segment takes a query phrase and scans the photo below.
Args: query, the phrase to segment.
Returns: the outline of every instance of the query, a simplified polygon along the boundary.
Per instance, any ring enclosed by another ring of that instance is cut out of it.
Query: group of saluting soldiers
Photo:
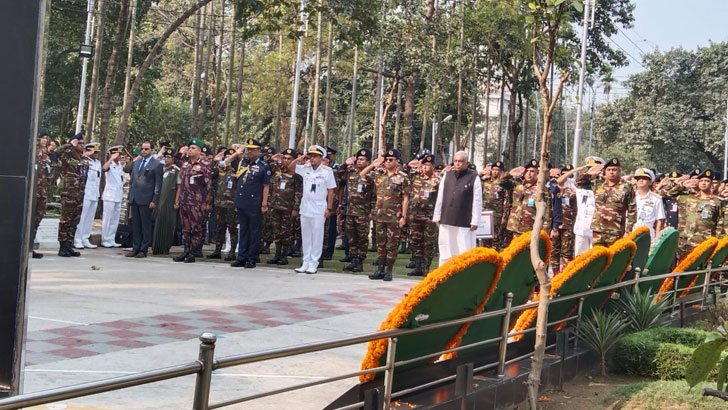
[[[296,271],[314,274],[332,254],[336,238],[340,236],[346,253],[344,271],[362,272],[371,239],[376,248],[376,271],[368,277],[390,281],[400,245],[408,242],[411,255],[409,276],[426,276],[437,249],[438,229],[433,219],[441,178],[452,166],[436,165],[436,157],[426,150],[405,164],[397,148],[387,149],[375,160],[370,150],[362,148],[338,165],[335,148],[314,146],[305,154],[289,148],[280,152],[253,139],[214,152],[200,140],[195,138],[178,150],[163,142],[157,155],[163,163],[164,178],[157,206],[153,248],[155,253],[168,253],[176,229],[181,225],[184,251],[173,260],[190,263],[200,256],[209,220],[215,221],[214,250],[207,258],[231,261],[234,267],[255,268],[260,256],[275,245],[275,253],[266,263],[287,266],[289,256],[300,256],[301,244],[312,239],[301,235],[301,214],[311,208],[301,200],[313,196],[303,188],[315,191],[317,184],[303,183],[308,174],[299,173],[300,165],[312,163],[312,156],[334,175],[333,198],[324,195],[325,225],[318,266],[303,266]],[[674,171],[666,175],[647,168],[637,168],[633,174],[623,175],[620,160],[589,156],[582,166],[549,167],[549,178],[542,198],[547,205],[544,226],[554,244],[549,264],[555,273],[573,258],[595,245],[607,246],[641,226],[647,226],[654,241],[667,226],[678,228],[680,237],[678,254],[680,258],[709,236],[728,234],[728,180],[721,180],[719,171],[695,169],[684,175]],[[114,238],[121,200],[122,168],[126,163],[121,146],[110,147],[108,159],[102,166],[94,154],[98,152],[98,143],[83,145],[80,133],[58,149],[62,180],[59,237],[61,256],[77,256],[73,248],[76,226],[80,226],[87,181],[100,179],[101,171],[106,172],[110,216],[106,218],[107,196],[105,192],[102,246],[115,247]],[[534,159],[508,171],[502,161],[494,161],[481,171],[483,211],[491,211],[491,237],[479,243],[499,250],[507,246],[513,237],[531,230],[535,219],[539,161]],[[38,192],[34,232],[43,214],[52,175],[42,134],[37,157]],[[222,251],[228,235],[233,243],[225,256]],[[82,245],[88,244],[88,236],[81,232]]]

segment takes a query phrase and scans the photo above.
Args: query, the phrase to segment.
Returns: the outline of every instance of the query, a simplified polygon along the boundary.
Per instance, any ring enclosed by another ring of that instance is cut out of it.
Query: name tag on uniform
[[[190,185],[194,185],[195,184],[194,180],[195,182],[194,176],[190,176],[189,183]]]
[[[357,187],[357,191],[358,193],[362,193],[364,190],[364,186],[362,184],[358,184]]]
[[[702,219],[708,219],[709,217],[709,213],[707,209],[704,209],[702,212]]]
[[[232,189],[233,187],[233,181],[231,177],[228,177],[227,180],[227,189]]]
[[[169,173],[167,170],[165,173],[164,171],[163,178],[166,178],[169,174]]]
[[[673,203],[671,206],[671,212],[676,212],[678,211],[678,207],[677,203]]]
[[[425,199],[429,199],[430,197],[430,192],[426,190],[424,192],[424,197]]]
[[[531,197],[529,197],[527,204],[529,207],[533,207],[534,205],[534,199]]]
[[[568,206],[570,206],[570,198],[568,197],[564,197],[562,198],[563,204],[563,205]]]
[[[280,182],[279,188],[280,190],[284,190],[286,186],[286,182],[285,181],[281,181],[283,182]]]
[[[495,199],[499,199],[499,193],[497,192],[495,192],[494,197]]]
[[[48,165],[46,165],[46,171],[49,175],[51,172],[51,167]]]

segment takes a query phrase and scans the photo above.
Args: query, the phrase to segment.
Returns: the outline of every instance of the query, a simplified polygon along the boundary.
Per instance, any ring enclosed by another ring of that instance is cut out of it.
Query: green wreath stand
[[[636,252],[634,247],[625,245],[624,241],[630,241],[626,239],[615,242],[609,249],[612,254],[612,259],[609,265],[597,279],[593,289],[613,285],[625,279],[621,275],[627,276],[630,264]],[[592,313],[602,309],[610,299],[615,290],[613,289],[588,295],[585,299],[582,308],[582,316],[591,318]],[[648,239],[650,234],[647,234]]]
[[[631,265],[632,265],[623,278],[625,281],[634,279],[634,273],[636,268],[640,268],[640,271],[644,271],[649,254],[652,239],[649,233],[649,228],[645,231],[643,230],[630,236],[636,245],[636,251],[632,260]]]
[[[711,259],[711,268],[718,268],[723,266],[728,260],[728,236],[721,239],[716,247],[716,251]],[[711,280],[715,277],[716,273],[712,273]]]
[[[482,304],[499,273],[500,257],[495,250],[483,248],[475,248],[452,258],[442,266],[432,272],[422,281],[417,284],[390,313],[378,330],[415,328],[426,325],[469,316]],[[461,326],[455,325],[428,331],[399,337],[395,355],[395,362],[403,361],[435,353],[442,350],[453,337]],[[362,370],[385,365],[387,354],[387,339],[380,339],[369,343],[368,350],[362,364]],[[425,365],[437,358],[428,358],[397,367],[398,371]],[[474,255],[488,256],[487,261],[478,262],[464,268],[460,265]],[[372,380],[373,375],[362,375],[360,381]],[[378,372],[377,377],[384,373]]]
[[[670,268],[674,262],[679,239],[679,235],[677,230],[673,228],[668,228],[661,232],[657,242],[652,249],[645,265],[646,273],[642,277],[646,277],[662,275],[668,273]],[[641,282],[639,285],[640,291],[645,292],[650,291],[655,294],[660,286],[661,282],[657,281],[651,281],[647,282]]]

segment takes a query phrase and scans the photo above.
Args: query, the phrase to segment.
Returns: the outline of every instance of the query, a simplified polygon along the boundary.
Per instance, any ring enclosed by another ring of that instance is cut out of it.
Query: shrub
[[[620,294],[620,298],[614,302],[616,310],[622,314],[627,320],[632,331],[638,332],[644,330],[661,326],[666,320],[662,315],[670,301],[670,298],[663,298],[658,301],[657,296],[649,290],[647,291],[634,293],[630,291],[625,291]]]
[[[587,320],[577,334],[579,338],[585,342],[588,346],[600,356],[600,370],[602,375],[606,377],[606,358],[607,354],[621,337],[628,324],[625,320],[621,318],[616,314],[610,314],[599,311],[592,310],[592,314],[593,320]]]

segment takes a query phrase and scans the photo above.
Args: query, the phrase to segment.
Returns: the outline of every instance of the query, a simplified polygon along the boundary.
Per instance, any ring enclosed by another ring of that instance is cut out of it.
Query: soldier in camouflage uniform
[[[295,150],[288,148],[281,153],[272,155],[270,184],[269,209],[265,216],[267,227],[273,233],[272,238],[276,244],[275,256],[267,261],[268,264],[287,265],[288,249],[293,241],[293,225],[291,221],[298,218],[298,211],[302,194],[302,181],[301,176],[289,170],[289,165],[297,155]]]
[[[711,236],[722,235],[724,230],[722,225],[723,219],[722,207],[720,198],[712,194],[712,183],[714,172],[710,170],[706,170],[698,175],[697,179],[689,179],[689,175],[681,177],[672,182],[669,178],[664,179],[658,188],[658,192],[663,196],[669,196],[674,198],[678,201],[679,239],[677,257],[679,261],[696,246]],[[690,193],[697,187],[697,193]]]
[[[507,219],[504,221],[505,207],[510,205],[510,198],[511,192],[509,191],[510,183],[504,177],[504,166],[501,161],[497,161],[485,167],[481,174],[482,178],[483,210],[492,211],[493,213],[492,224],[493,239],[485,239],[485,246],[501,251],[501,242]]]
[[[345,216],[345,222],[346,234],[348,238],[350,263],[343,267],[344,271],[363,272],[362,264],[366,257],[368,243],[370,216],[376,204],[375,179],[376,172],[371,171],[364,176],[360,175],[361,171],[369,167],[371,160],[371,151],[365,148],[357,151],[355,157],[349,158],[336,174],[343,175],[346,180],[347,192]]]
[[[533,229],[536,213],[536,204],[537,178],[539,161],[532,159],[527,162],[523,166],[510,171],[510,176],[516,178],[522,175],[522,183],[516,184],[514,179],[509,179],[512,187],[512,203],[506,228],[509,232],[510,239],[514,236],[522,234]],[[544,217],[543,227],[549,227],[551,220],[551,203],[549,190],[543,193],[547,208]]]
[[[46,151],[47,137],[47,131],[44,127],[40,132],[37,144],[35,171],[36,182],[35,201],[35,209],[33,222],[31,231],[30,240],[33,241],[37,233],[38,227],[46,212],[46,205],[52,183],[51,179],[52,175],[51,161]],[[37,252],[32,249],[32,257],[38,259],[43,257],[43,254]]]
[[[82,210],[85,185],[88,172],[88,163],[81,158],[84,149],[83,142],[83,134],[79,133],[71,137],[68,143],[58,148],[57,153],[61,166],[62,187],[60,192],[61,204],[58,238],[60,245],[58,255],[63,257],[80,256],[80,253],[72,249],[72,243]]]
[[[621,165],[619,159],[615,157],[607,161],[605,165],[597,164],[577,179],[576,185],[580,188],[585,188],[589,185],[586,180],[597,177],[603,168],[605,177],[604,181],[591,185],[594,189],[595,211],[591,225],[593,233],[593,245],[609,246],[617,240],[625,236],[625,234],[631,232],[636,220],[636,204],[634,190],[631,184],[621,179]]]
[[[175,208],[180,208],[180,218],[183,228],[184,252],[172,259],[176,262],[195,263],[195,249],[201,248],[203,242],[205,230],[205,220],[213,203],[212,196],[212,173],[208,161],[202,159],[201,150],[204,145],[198,138],[192,138],[188,144],[188,160],[183,166],[180,173],[181,183],[177,191],[175,202]]]
[[[263,214],[263,221],[261,233],[261,237],[259,254],[270,254],[270,246],[274,241],[274,232],[271,224],[269,212],[268,213]],[[272,173],[277,162],[273,158],[277,153],[276,148],[267,145],[262,148],[261,154],[263,160],[268,166]],[[271,186],[271,192],[272,190],[272,184]]]
[[[416,168],[411,177],[409,197],[408,223],[411,235],[410,247],[415,265],[413,270],[407,276],[425,276],[429,271],[437,241],[438,229],[436,224],[432,221],[440,182],[440,178],[434,174],[434,156],[426,153],[421,160],[410,161],[410,167]]]
[[[558,195],[561,201],[561,222],[558,228],[558,236],[552,239],[553,248],[558,250],[552,251],[551,264],[554,272],[557,272],[567,264],[574,258],[575,246],[575,239],[574,226],[578,210],[578,203],[575,189],[573,182],[572,177],[576,172],[586,168],[586,165],[575,169],[570,163],[562,168],[562,173],[557,179],[559,191]]]
[[[399,169],[400,152],[396,149],[388,149],[383,157],[379,158],[360,172],[361,177],[366,177],[372,169],[384,163],[384,169],[375,177],[376,197],[375,221],[377,228],[377,254],[379,262],[377,271],[368,277],[373,280],[380,279],[387,281],[392,281],[392,269],[397,257],[398,251],[400,228],[405,224],[407,217],[409,179],[407,175]]]
[[[231,241],[238,237],[237,221],[237,217],[233,203],[235,191],[235,171],[231,164],[232,160],[232,156],[236,152],[231,148],[220,152],[216,155],[211,165],[213,173],[217,173],[216,184],[217,188],[215,192],[214,200],[215,232],[215,248],[214,252],[206,257],[210,259],[222,259],[221,251],[225,243],[226,232],[229,231]],[[232,245],[229,252],[224,259],[226,261],[232,261],[236,260],[236,247]]]

